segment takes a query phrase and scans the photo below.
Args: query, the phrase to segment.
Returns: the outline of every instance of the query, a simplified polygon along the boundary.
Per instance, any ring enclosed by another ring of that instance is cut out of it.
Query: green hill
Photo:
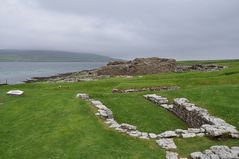
[[[39,50],[6,50],[0,49],[0,62],[107,62],[113,60],[112,58],[105,56],[98,55],[94,54],[86,53],[79,53],[73,52],[59,51]]]

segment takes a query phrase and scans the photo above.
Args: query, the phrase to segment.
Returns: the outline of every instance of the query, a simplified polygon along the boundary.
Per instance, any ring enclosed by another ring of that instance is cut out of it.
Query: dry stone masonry
[[[78,98],[82,98],[81,99],[89,101],[97,110],[98,111],[95,115],[102,117],[105,121],[105,122],[109,127],[110,128],[114,129],[119,132],[125,133],[133,137],[137,137],[143,139],[148,139],[152,138],[152,139],[157,137],[157,135],[152,133],[151,132],[149,136],[149,133],[145,132],[140,132],[137,128],[136,126],[126,123],[121,123],[121,124],[114,120],[112,111],[104,105],[103,104],[101,101],[93,100],[95,99],[90,99],[88,95],[84,93],[79,93],[75,96]]]
[[[178,154],[174,151],[178,148],[174,142],[173,138],[177,137],[188,138],[197,136],[201,137],[206,135],[216,137],[221,136],[226,134],[234,138],[238,138],[238,132],[235,127],[227,123],[223,120],[212,116],[204,109],[198,107],[191,103],[185,98],[179,98],[175,99],[173,104],[169,104],[168,99],[154,94],[145,95],[144,97],[149,100],[176,114],[178,116],[194,128],[188,128],[187,130],[177,129],[174,131],[166,131],[159,134],[154,133],[150,132],[142,132],[138,130],[136,126],[126,123],[119,123],[116,121],[114,119],[112,111],[104,105],[101,101],[95,100],[90,98],[88,94],[82,93],[77,93],[76,97],[90,102],[97,110],[97,113],[94,115],[100,116],[109,127],[119,132],[124,133],[130,136],[135,137],[142,139],[150,139],[155,140],[158,145],[162,148],[166,150],[166,159],[179,159]],[[225,146],[214,146],[202,153],[200,152],[196,152],[191,154],[191,159],[239,159],[239,147],[233,147],[230,149]],[[199,122],[199,124],[193,122]]]
[[[186,72],[191,71],[204,72],[220,70],[226,68],[225,66],[221,66],[214,64],[198,64],[190,66],[181,65],[179,64],[177,65],[175,59],[170,59],[154,57],[150,57],[152,58],[137,58],[131,61],[119,61],[109,62],[107,65],[100,68],[89,70],[85,70],[77,72],[66,73],[55,75],[48,77],[34,77],[30,79],[25,81],[26,83],[37,82],[47,82],[51,83],[72,82],[79,82],[94,81],[99,79],[108,78],[111,76],[118,76],[124,78],[131,78],[136,75],[152,74],[156,74],[164,72]],[[143,76],[139,76],[137,77],[141,77]]]
[[[177,65],[175,72],[186,72],[190,71],[203,72],[207,72],[221,70],[227,68],[224,66],[222,66],[214,64],[195,64],[191,66],[189,66]]]
[[[176,130],[175,132],[184,138],[198,136],[203,136],[203,133],[208,136],[217,137],[225,136],[229,136],[233,138],[239,138],[239,133],[236,129],[236,127],[231,125],[227,123],[223,120],[219,118],[213,116],[209,114],[207,110],[199,107],[194,104],[189,102],[186,98],[178,98],[174,99],[174,103],[170,105],[167,99],[167,98],[162,97],[155,94],[151,94],[149,95],[145,95],[144,97],[149,100],[153,102],[174,113],[175,114],[184,121],[191,127],[195,129],[190,129],[186,131],[184,130]]]
[[[152,91],[170,91],[179,89],[179,87],[177,86],[160,86],[156,87],[153,87],[139,88],[123,89],[114,89],[113,88],[112,93],[128,93],[137,92]]]
[[[109,128],[111,128],[119,132],[124,133],[125,133],[130,136],[135,137],[142,139],[151,139],[155,140],[158,145],[165,149],[169,150],[175,150],[177,147],[173,140],[173,137],[177,137],[180,135],[178,135],[173,131],[167,131],[160,134],[157,134],[150,132],[151,133],[138,131],[136,126],[126,123],[121,123],[121,124],[114,120],[112,111],[104,105],[103,104],[101,101],[93,100],[95,99],[90,99],[89,95],[88,95],[84,93],[78,93],[75,98],[79,98],[90,102],[97,110],[98,111],[95,115],[102,117],[102,119],[104,119],[105,124],[107,124]],[[175,157],[175,155],[173,155],[178,153],[169,153],[168,155],[168,159],[175,159],[170,157]]]
[[[155,74],[164,72],[168,72],[175,71],[176,67],[176,60],[174,59],[169,59],[153,57],[151,58],[137,58],[131,61],[116,61],[108,63],[107,66],[105,66],[98,70],[97,73],[99,75],[109,75],[113,76],[120,75],[138,75],[151,74]]]
[[[196,152],[192,153],[190,157],[193,159],[239,159],[239,147],[234,147],[230,148],[227,146],[213,146],[208,150],[203,151],[205,152]]]

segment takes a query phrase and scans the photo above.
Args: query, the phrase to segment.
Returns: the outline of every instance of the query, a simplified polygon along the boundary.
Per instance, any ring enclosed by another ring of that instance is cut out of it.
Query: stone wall
[[[155,74],[165,72],[175,71],[176,67],[176,60],[172,59],[168,59],[162,58],[152,57],[154,58],[137,58],[132,61],[125,61],[127,62],[121,61],[117,61],[108,63],[107,66],[105,66],[99,69],[97,72],[98,75],[113,75],[111,76],[118,75],[138,75],[151,74]]]
[[[225,66],[221,66],[216,64],[195,64],[191,66],[179,65],[178,64],[175,71],[178,72],[186,72],[190,71],[203,72],[207,72],[221,70],[226,68]]]
[[[211,125],[205,124],[200,127],[202,128],[188,128],[187,130],[177,129],[174,131],[169,130],[158,134],[146,132],[142,132],[138,130],[136,126],[125,123],[119,123],[115,120],[113,116],[113,112],[108,108],[100,101],[95,100],[90,98],[88,94],[82,93],[78,93],[75,97],[80,98],[89,102],[97,109],[97,113],[94,115],[100,116],[108,127],[113,129],[119,132],[124,133],[130,136],[142,139],[149,139],[156,140],[156,143],[162,148],[166,150],[166,159],[179,159],[178,155],[175,151],[177,148],[173,138],[179,137],[186,138],[196,137],[201,137],[207,134],[214,136],[223,133],[230,133],[232,137],[239,138],[238,133],[236,129],[232,125],[228,124],[223,120],[209,115],[205,109],[198,108],[193,104],[189,103],[188,99],[182,98],[178,98],[174,100],[174,104],[170,105],[168,99],[164,97],[159,96],[155,94],[144,95],[145,98],[171,111],[182,111],[182,112],[177,115],[184,114],[184,118],[181,118],[186,120],[188,116],[187,113],[183,113],[182,107],[184,111],[192,111],[196,109],[202,110],[202,115],[207,118],[206,123],[210,123],[215,125]],[[223,158],[228,159],[226,158],[231,158],[235,159],[239,157],[239,147],[233,147],[230,149],[225,146],[214,146],[209,150],[207,150],[203,153],[199,152],[195,152],[191,154],[191,159],[203,159],[210,158],[214,157],[216,159]],[[193,120],[198,116],[190,117],[189,123]],[[214,126],[221,128],[219,129],[210,129],[215,127]],[[211,133],[207,130],[214,130],[212,131],[217,133]],[[185,110],[184,107],[188,107]]]
[[[128,93],[137,92],[152,91],[168,91],[177,90],[180,88],[177,86],[160,86],[156,87],[149,87],[139,88],[123,89],[114,89],[113,88],[112,93]]]
[[[183,98],[179,98],[181,99],[175,99],[174,102],[174,108],[173,106],[172,110],[175,114],[189,125],[189,126],[194,128],[198,128],[205,124],[213,124],[209,122],[210,121],[205,120],[204,116],[201,114],[207,114],[207,110],[205,109],[200,108],[195,106],[195,104],[189,103],[187,99]]]
[[[232,147],[230,148],[227,146],[213,146],[211,147],[209,148],[211,149],[208,149],[203,152],[195,152],[190,155],[191,158],[194,159],[239,159],[239,147],[237,146]]]
[[[169,104],[167,98],[162,97],[155,94],[151,94],[149,95],[145,95],[144,97],[149,100],[165,108],[172,112],[184,121],[189,125],[189,127],[195,128],[199,128],[204,130],[207,136],[216,137],[226,136],[234,138],[239,138],[239,133],[236,128],[236,127],[227,123],[222,119],[213,116],[209,114],[207,110],[199,107],[194,104],[189,102],[186,98],[178,98],[174,99],[174,103],[173,104]]]

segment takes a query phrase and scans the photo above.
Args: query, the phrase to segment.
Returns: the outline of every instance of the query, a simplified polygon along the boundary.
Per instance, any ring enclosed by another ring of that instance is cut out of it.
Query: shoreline
[[[143,64],[148,61],[146,60],[152,60],[149,62],[153,63],[155,58],[151,58],[146,59],[142,58],[143,59],[136,59],[132,61],[125,61],[127,62],[117,61],[111,62],[105,65],[101,66],[96,66],[96,68],[90,69],[86,69],[78,71],[74,71],[62,73],[55,73],[51,75],[41,76],[35,76],[19,80],[21,82],[15,83],[8,83],[7,81],[4,83],[0,83],[0,86],[5,85],[13,85],[23,83],[46,82],[77,82],[88,81],[97,80],[105,77],[114,76],[133,76],[135,75],[154,74],[166,72],[176,72],[178,73],[195,71],[198,72],[207,72],[219,70],[226,68],[225,66],[222,66],[214,64],[201,64],[187,65],[177,64],[176,61],[173,69],[171,69],[171,64],[170,67],[171,70],[164,70],[160,71],[161,67],[160,67],[154,68],[154,72],[150,69],[149,68],[147,73],[146,71],[142,69],[141,65],[139,66],[138,67],[139,63],[146,67],[150,67],[148,63],[148,65]],[[158,63],[165,63],[165,59],[158,59],[161,61]],[[162,67],[165,67],[164,64]]]
[[[42,82],[47,81],[55,81],[55,82],[60,80],[61,78],[61,80],[73,78],[78,78],[80,79],[74,82],[80,82],[78,81],[86,78],[93,77],[97,77],[97,75],[95,75],[95,73],[99,68],[95,69],[85,70],[80,71],[76,71],[63,73],[59,73],[54,75],[39,77],[33,77],[30,79],[23,81],[21,82],[26,83]]]
[[[6,84],[13,85],[38,81],[43,81],[48,79],[60,77],[69,76],[72,74],[80,74],[83,72],[89,72],[95,69],[97,69],[105,65],[107,63],[105,62],[98,62],[94,63],[86,62],[81,63],[81,62],[76,63],[76,62],[70,63],[72,62],[60,63],[56,62],[48,63],[37,62],[23,63],[22,62],[12,63],[7,62],[5,63],[0,62],[0,85]]]

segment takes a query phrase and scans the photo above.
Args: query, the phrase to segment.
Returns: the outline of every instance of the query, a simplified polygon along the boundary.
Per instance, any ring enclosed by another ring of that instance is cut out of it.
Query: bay
[[[88,70],[100,67],[106,64],[105,62],[0,62],[0,84],[3,83],[7,82],[9,84],[15,84],[22,83],[22,81],[24,81],[33,77],[42,77],[60,74],[61,73],[73,72],[85,70]]]

